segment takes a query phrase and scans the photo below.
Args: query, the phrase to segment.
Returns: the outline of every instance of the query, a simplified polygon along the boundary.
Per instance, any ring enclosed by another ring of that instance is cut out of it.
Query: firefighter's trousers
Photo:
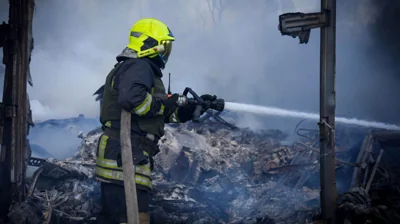
[[[112,224],[127,223],[126,207],[125,194],[124,187],[117,184],[107,183],[101,182],[101,203],[102,207],[101,211],[97,217],[97,224]],[[149,214],[150,192],[141,190],[137,190],[138,205],[139,211],[139,216],[140,224],[149,224],[150,222]]]

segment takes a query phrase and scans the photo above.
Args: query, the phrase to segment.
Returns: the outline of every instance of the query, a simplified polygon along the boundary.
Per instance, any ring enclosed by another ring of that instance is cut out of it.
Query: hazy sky
[[[277,28],[279,14],[292,11],[314,12],[319,10],[319,0],[246,0],[223,0],[222,13],[220,19],[216,10],[214,23],[206,0],[154,0],[150,1],[106,0],[38,0],[34,21],[35,48],[32,58],[31,69],[34,85],[29,91],[35,120],[76,116],[81,113],[88,117],[98,116],[98,105],[91,96],[104,82],[106,76],[116,61],[115,57],[126,46],[130,28],[136,20],[142,17],[154,17],[163,21],[170,27],[176,38],[170,60],[164,72],[166,86],[168,73],[172,73],[172,91],[180,92],[188,85],[200,94],[205,93],[213,93],[227,100],[273,106],[312,112],[319,112],[319,30],[312,30],[310,41],[307,45],[299,45],[297,39],[281,35]],[[394,75],[393,64],[386,63],[387,54],[379,48],[369,28],[380,14],[380,9],[366,1],[360,6],[359,0],[345,6],[339,4],[337,32],[337,115],[399,123],[398,112],[400,105],[393,105],[393,98],[399,94],[399,77]],[[0,19],[4,18],[4,12]]]

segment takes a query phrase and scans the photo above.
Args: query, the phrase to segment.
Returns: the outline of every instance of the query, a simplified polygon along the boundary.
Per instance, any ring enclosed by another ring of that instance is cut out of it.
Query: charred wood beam
[[[0,48],[3,47],[6,41],[6,39],[9,28],[8,24],[7,24],[3,21],[1,25],[0,26]]]
[[[373,140],[379,142],[379,143],[383,149],[387,148],[388,147],[400,147],[400,132],[396,131],[374,131],[376,132],[372,132]]]
[[[369,178],[366,186],[365,187],[366,191],[368,192],[371,186],[372,182],[374,178],[380,162],[382,158],[384,151],[385,150],[381,149],[377,159],[372,170],[371,174]]]
[[[371,145],[372,139],[372,135],[370,134],[364,138],[361,148],[357,157],[356,162],[358,164],[363,164],[365,160],[365,155],[369,152],[367,152]],[[360,179],[360,175],[361,167],[355,167],[353,173],[351,185],[351,188],[355,188],[360,186],[361,181]]]
[[[32,39],[32,22],[34,7],[34,0],[15,0],[10,1],[9,16],[9,23],[3,45],[3,62],[6,66],[6,70],[4,84],[3,103],[5,108],[11,108],[12,113],[7,116],[3,116],[2,127],[2,148],[0,160],[1,168],[0,193],[0,219],[6,217],[13,201],[20,202],[24,200],[25,196],[25,182],[24,184],[26,163],[25,153],[27,144],[26,140],[27,130],[27,78],[29,70],[29,60],[31,51]]]
[[[353,172],[353,176],[351,184],[351,188],[362,187],[368,191],[373,180],[376,172],[378,168],[383,153],[386,147],[400,147],[400,132],[388,131],[375,131],[370,133],[365,137],[357,158],[356,164],[360,164],[360,166],[355,168]],[[372,153],[373,147],[376,142],[380,144],[381,150],[375,162]],[[370,172],[369,164],[374,163],[374,166]],[[363,179],[360,178],[363,173]]]

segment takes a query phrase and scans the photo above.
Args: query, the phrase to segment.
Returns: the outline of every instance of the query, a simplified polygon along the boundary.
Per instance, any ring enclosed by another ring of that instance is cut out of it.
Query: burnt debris
[[[253,132],[247,129],[234,128],[221,122],[204,121],[202,124],[190,123],[176,127],[167,126],[165,135],[160,141],[161,152],[156,156],[153,177],[154,190],[151,208],[152,223],[294,223],[311,223],[317,220],[320,212],[319,190],[319,168],[318,131],[296,128],[297,137],[292,141],[288,141],[288,135],[278,130],[269,130],[258,132]],[[48,158],[36,172],[38,178],[32,177],[30,183],[37,183],[29,188],[28,199],[23,203],[14,206],[9,216],[14,223],[95,223],[95,215],[99,210],[100,188],[94,177],[96,141],[102,132],[100,128],[86,134],[75,156],[62,161]],[[339,192],[343,193],[338,201],[339,217],[356,224],[362,214],[365,220],[379,220],[388,223],[396,218],[398,203],[378,189],[391,188],[390,192],[400,192],[392,185],[378,186],[377,183],[389,183],[393,178],[387,178],[388,169],[379,166],[371,185],[369,192],[362,186],[350,190],[354,172],[363,172],[359,176],[365,176],[365,166],[356,159],[366,130],[347,129],[337,129],[336,169]]]

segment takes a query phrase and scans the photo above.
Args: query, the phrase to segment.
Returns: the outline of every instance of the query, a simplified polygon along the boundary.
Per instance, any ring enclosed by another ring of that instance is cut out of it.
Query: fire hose
[[[218,111],[223,111],[225,106],[225,102],[224,99],[219,99],[217,98],[213,100],[204,100],[195,92],[190,88],[186,87],[183,92],[183,93],[179,95],[176,105],[179,107],[183,107],[189,105],[195,105],[195,109],[192,116],[192,121],[195,122],[199,122],[200,120],[201,113],[202,111],[206,111],[210,109]],[[154,96],[162,100],[164,100],[171,97],[173,95],[169,92],[168,94],[155,94]],[[189,92],[192,96],[191,98],[187,97]]]

